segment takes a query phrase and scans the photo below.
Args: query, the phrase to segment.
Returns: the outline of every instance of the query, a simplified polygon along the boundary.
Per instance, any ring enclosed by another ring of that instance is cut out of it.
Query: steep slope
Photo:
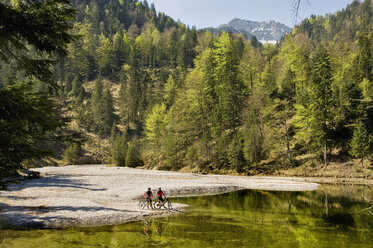
[[[350,147],[354,137],[360,137],[355,129],[357,120],[361,120],[360,133],[373,135],[372,108],[366,105],[372,100],[372,34],[360,35],[371,28],[372,0],[353,4],[335,16],[315,17],[304,21],[282,40],[279,46],[268,44],[262,46],[256,42],[246,40],[236,33],[243,32],[248,39],[255,34],[259,40],[279,39],[287,28],[274,22],[258,23],[237,19],[219,27],[223,32],[215,35],[208,31],[191,29],[179,22],[175,22],[164,14],[156,12],[154,6],[149,6],[146,1],[129,0],[89,1],[76,0],[79,14],[74,24],[74,32],[83,35],[81,39],[69,47],[69,57],[55,67],[57,81],[61,84],[60,100],[74,120],[72,126],[86,135],[86,142],[82,149],[96,162],[110,162],[120,166],[138,166],[145,165],[149,168],[179,169],[183,167],[198,171],[235,171],[248,174],[273,173],[280,167],[290,167],[305,164],[309,167],[320,165],[320,143],[326,139],[328,161],[351,161]],[[315,82],[314,68],[325,64],[323,59],[327,62],[329,83],[326,96],[313,95],[319,84]],[[321,123],[313,111],[319,98],[331,100],[325,108],[329,120]],[[320,51],[320,61],[315,61],[316,49],[322,42],[325,49]],[[356,148],[370,139],[355,138]],[[320,123],[328,126],[320,131]],[[0,73],[6,79],[7,73]]]
[[[364,1],[356,1],[346,6],[346,8],[335,13],[322,16],[317,16],[313,15],[303,21],[293,29],[292,34],[295,35],[299,33],[303,33],[307,34],[314,44],[328,41],[332,41],[336,38],[339,39],[354,40],[358,39],[360,34],[364,32],[371,33],[373,29],[373,0],[366,0]]]

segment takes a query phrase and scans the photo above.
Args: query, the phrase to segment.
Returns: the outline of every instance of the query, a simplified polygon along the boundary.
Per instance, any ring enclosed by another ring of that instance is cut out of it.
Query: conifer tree
[[[165,102],[168,107],[172,106],[173,105],[176,92],[176,88],[175,81],[172,76],[173,75],[170,75],[164,87],[164,91],[163,96]]]
[[[0,50],[0,64],[11,64],[14,71],[23,75],[22,81],[28,83],[21,83],[13,77],[10,87],[0,87],[0,188],[2,188],[2,177],[9,174],[15,174],[18,169],[22,168],[21,164],[25,159],[42,158],[51,154],[51,150],[42,149],[38,144],[43,141],[50,140],[64,139],[63,135],[54,134],[55,130],[60,130],[66,125],[67,119],[61,117],[61,111],[51,97],[43,92],[32,92],[36,84],[42,82],[45,88],[49,88],[56,94],[57,85],[53,80],[51,66],[54,62],[67,55],[67,45],[78,38],[68,32],[72,27],[71,21],[77,11],[70,6],[69,1],[63,0],[35,1],[37,0],[21,1],[0,1],[0,25],[1,29]]]
[[[93,111],[94,126],[97,133],[104,137],[110,135],[110,131],[112,127],[115,120],[114,107],[113,97],[112,96],[108,84],[104,85],[100,76],[96,81],[94,91],[92,96],[91,103]]]
[[[330,56],[326,49],[322,46],[319,46],[313,59],[313,63],[310,87],[310,106],[309,104],[310,118],[311,146],[315,152],[323,151],[323,156],[324,166],[327,162],[328,137],[330,126],[331,117],[332,97],[331,84],[332,86],[332,73]]]
[[[118,136],[118,131],[116,125],[116,123],[114,122],[111,130],[110,141],[112,146],[114,146],[115,141],[117,136]]]
[[[93,117],[95,130],[98,132],[99,131],[103,121],[101,99],[102,99],[103,89],[104,86],[102,80],[100,76],[95,82],[94,91],[92,95],[91,102],[90,100],[91,107],[93,111]]]
[[[72,83],[72,87],[71,91],[73,96],[76,97],[80,94],[81,86],[81,84],[78,76],[76,75],[74,78],[73,82]]]
[[[111,127],[112,127],[115,120],[114,107],[113,97],[112,96],[108,84],[106,84],[103,95],[102,96],[101,103],[102,111],[101,116],[102,114],[102,125],[101,129],[102,131],[105,135],[109,135],[110,133]]]
[[[125,163],[126,166],[129,167],[133,167],[140,166],[141,164],[139,156],[139,149],[138,144],[136,140],[133,140],[129,145],[126,152]]]
[[[70,165],[73,164],[77,163],[78,160],[82,152],[81,144],[77,143],[72,143],[74,144],[71,144],[65,149],[63,159],[65,162],[66,163]]]
[[[360,120],[356,123],[354,130],[353,135],[352,141],[351,139],[351,146],[350,153],[353,157],[361,159],[362,166],[364,166],[364,160],[371,152],[371,141],[368,133],[364,123]]]
[[[111,155],[113,163],[118,166],[126,166],[125,162],[126,158],[126,155],[128,147],[127,141],[127,137],[126,133],[122,133],[121,135],[117,135],[115,140]]]
[[[232,38],[226,33],[222,33],[220,37],[215,42],[213,52],[213,67],[212,74],[214,81],[214,89],[218,102],[215,110],[215,115],[217,119],[215,119],[216,130],[215,131],[217,136],[219,136],[223,130],[235,128],[240,124],[239,119],[242,108],[242,98],[243,86],[242,82],[238,76],[238,55],[234,53],[234,48]]]

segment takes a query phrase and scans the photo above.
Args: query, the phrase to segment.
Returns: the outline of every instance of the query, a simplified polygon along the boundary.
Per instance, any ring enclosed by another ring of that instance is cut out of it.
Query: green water
[[[191,206],[186,209],[186,213],[158,219],[147,219],[143,222],[112,226],[89,228],[73,228],[58,230],[0,230],[0,247],[138,247],[329,247],[345,248],[356,247],[373,247],[373,216],[368,210],[360,211],[373,205],[363,198],[373,199],[373,193],[370,187],[334,186],[323,185],[320,190],[312,192],[278,192],[245,190],[216,196],[194,197],[173,199],[173,202],[187,203]]]

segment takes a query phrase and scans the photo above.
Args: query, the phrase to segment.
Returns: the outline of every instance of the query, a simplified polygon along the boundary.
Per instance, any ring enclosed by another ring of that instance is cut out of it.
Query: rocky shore
[[[19,184],[13,184],[8,187],[9,191],[0,191],[0,218],[6,220],[9,224],[21,227],[46,228],[59,228],[77,226],[93,226],[119,224],[139,220],[151,216],[162,216],[180,212],[183,205],[175,204],[173,211],[163,211],[140,210],[138,206],[138,199],[149,186],[154,190],[161,186],[169,197],[196,195],[217,194],[242,189],[278,190],[285,191],[308,191],[317,189],[318,185],[316,182],[307,182],[307,178],[273,177],[253,177],[218,175],[205,175],[190,173],[182,173],[128,168],[110,167],[103,165],[79,165],[81,166],[49,167],[34,169],[41,174],[41,178],[23,181]]]

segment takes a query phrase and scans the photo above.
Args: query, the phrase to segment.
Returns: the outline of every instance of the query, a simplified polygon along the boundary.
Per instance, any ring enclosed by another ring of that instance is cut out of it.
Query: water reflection
[[[24,231],[6,230],[0,231],[0,247],[31,247],[181,247],[306,247],[360,247],[372,247],[373,233],[373,217],[368,210],[372,203],[368,200],[373,198],[373,193],[370,187],[344,186],[323,185],[318,191],[308,192],[278,192],[249,190],[214,196],[183,198],[172,199],[176,202],[185,203],[190,205],[185,213],[158,219],[146,219],[141,222],[114,226],[87,228],[74,228],[59,230],[36,230]]]
[[[163,232],[165,227],[167,227],[167,223],[166,220],[168,220],[163,218],[161,219],[145,219],[142,221],[144,225],[143,231],[146,237],[151,238],[154,231],[155,230],[156,235],[159,237],[161,237],[162,233]]]

